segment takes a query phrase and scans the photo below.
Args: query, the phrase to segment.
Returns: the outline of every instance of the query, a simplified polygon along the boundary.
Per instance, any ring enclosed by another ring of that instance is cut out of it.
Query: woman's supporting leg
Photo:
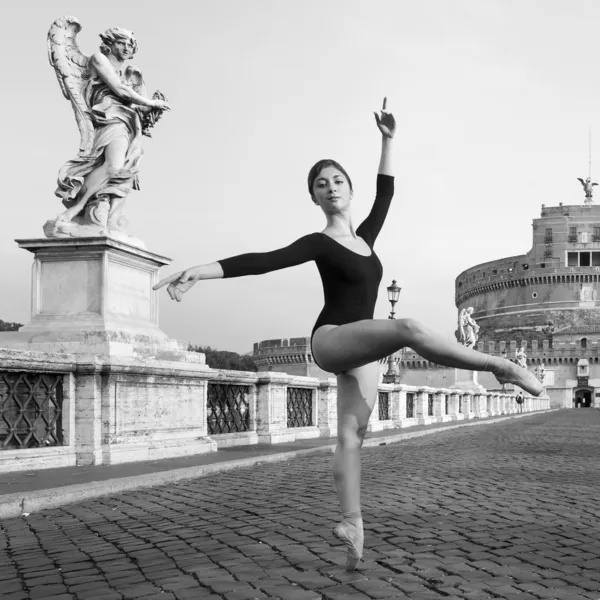
[[[334,529],[334,535],[344,542],[348,549],[346,570],[355,570],[362,556],[364,539],[360,500],[361,472],[360,452],[366,432],[369,419],[376,399],[378,384],[378,363],[372,363],[338,374],[337,404],[338,442],[333,461],[333,472],[341,507],[342,521]]]
[[[424,358],[437,364],[464,369],[492,372],[501,383],[514,383],[533,395],[539,395],[543,390],[541,383],[528,371],[505,359],[485,354],[444,338],[413,319],[364,320],[339,326],[325,325],[316,330],[312,339],[312,347],[315,358],[323,368],[334,373],[338,373],[380,360],[402,348],[408,346]]]

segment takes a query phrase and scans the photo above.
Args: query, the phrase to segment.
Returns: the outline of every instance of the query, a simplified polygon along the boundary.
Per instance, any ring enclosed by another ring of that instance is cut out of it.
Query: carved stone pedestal
[[[485,388],[480,384],[478,383],[477,376],[477,371],[459,369],[455,369],[455,383],[449,387],[452,389],[458,389],[476,392],[486,392]]]
[[[158,269],[169,263],[170,259],[107,237],[94,238],[73,238],[16,240],[20,247],[35,254],[32,272],[31,321],[17,332],[3,334],[1,340],[4,347],[34,350],[123,357],[151,356],[157,352],[162,355],[170,349],[176,353],[185,349],[162,332],[158,325],[158,293],[151,289],[158,280]]]
[[[206,409],[208,380],[211,375],[203,354],[187,351],[185,344],[170,339],[158,326],[158,292],[151,289],[158,280],[158,270],[170,259],[108,237],[18,240],[19,246],[33,253],[31,321],[19,331],[0,333],[0,348],[8,349],[0,357],[0,370],[26,373],[32,382],[49,370],[63,375],[60,394],[63,398],[62,427],[65,433],[63,450],[69,453],[74,464],[108,464],[196,454],[218,449],[207,433]]]

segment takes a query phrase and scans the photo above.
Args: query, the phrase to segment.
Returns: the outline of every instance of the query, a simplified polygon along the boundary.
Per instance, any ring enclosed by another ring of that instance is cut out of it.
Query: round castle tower
[[[584,205],[548,207],[542,204],[541,217],[533,220],[533,245],[528,253],[476,265],[459,274],[455,283],[455,299],[458,310],[473,307],[473,317],[480,326],[478,348],[486,352],[504,354],[514,359],[517,347],[524,347],[531,366],[544,364],[547,370],[546,385],[554,406],[600,406],[600,306],[598,302],[598,290],[600,286],[600,206],[592,205],[590,193]]]

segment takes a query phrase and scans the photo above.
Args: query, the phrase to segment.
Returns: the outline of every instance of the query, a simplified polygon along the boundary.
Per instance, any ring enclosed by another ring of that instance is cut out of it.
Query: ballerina
[[[332,159],[321,160],[312,167],[308,176],[308,190],[313,202],[323,210],[327,224],[323,231],[303,236],[288,246],[270,252],[245,254],[190,268],[161,280],[153,289],[166,287],[170,298],[180,302],[183,295],[199,280],[262,274],[315,260],[323,283],[325,303],[312,331],[311,346],[314,360],[324,370],[336,374],[338,387],[337,406],[338,412],[337,445],[333,461],[333,472],[341,507],[342,519],[332,533],[347,546],[346,570],[355,570],[362,558],[364,537],[360,498],[361,465],[360,452],[378,390],[378,361],[408,346],[427,360],[450,367],[492,372],[500,383],[514,383],[536,396],[542,392],[542,386],[532,374],[503,358],[485,354],[443,338],[414,319],[373,319],[378,289],[382,276],[382,266],[374,250],[374,244],[386,217],[395,190],[391,156],[396,124],[393,114],[387,111],[385,98],[381,112],[375,114],[376,124],[382,135],[382,148],[377,179],[376,197],[370,213],[358,228],[354,229],[350,213],[353,191],[351,179],[342,166]]]

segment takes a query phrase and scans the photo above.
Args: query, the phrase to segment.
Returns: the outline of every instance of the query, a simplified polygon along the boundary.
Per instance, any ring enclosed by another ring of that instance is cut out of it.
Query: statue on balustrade
[[[458,322],[458,334],[459,342],[467,347],[474,347],[478,341],[480,327],[476,323],[475,319],[471,316],[474,310],[473,306],[466,309],[462,309],[459,313]]]
[[[139,190],[138,172],[142,153],[142,136],[150,136],[150,130],[169,107],[163,94],[159,91],[148,97],[141,71],[136,67],[124,64],[134,56],[138,48],[136,38],[131,31],[118,27],[109,29],[100,35],[102,43],[99,51],[87,56],[80,51],[76,38],[81,26],[76,18],[67,16],[55,20],[48,33],[48,48],[50,64],[54,67],[63,95],[71,102],[81,137],[78,156],[64,164],[58,173],[58,186],[55,192],[66,208],[57,218],[46,223],[43,229],[47,237],[76,237],[120,233],[125,234],[126,220],[122,213],[125,201],[132,189]]]
[[[527,356],[523,347],[521,347],[516,350],[516,358],[517,364],[521,367],[525,369],[527,369]]]

